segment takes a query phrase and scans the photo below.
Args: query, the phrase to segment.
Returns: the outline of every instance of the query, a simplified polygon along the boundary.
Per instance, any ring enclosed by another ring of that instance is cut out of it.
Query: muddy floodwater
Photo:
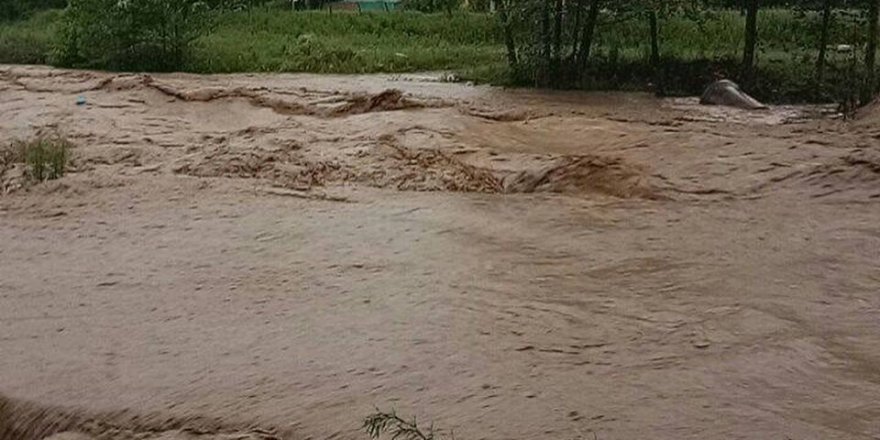
[[[0,179],[0,440],[367,439],[359,424],[378,407],[433,423],[463,440],[688,439],[877,440],[880,432],[880,111],[869,107],[851,121],[830,118],[821,108],[785,107],[756,112],[698,106],[695,99],[658,99],[648,95],[518,91],[436,82],[422,76],[196,75],[125,75],[0,65],[0,132],[3,141],[61,134],[75,143],[69,173],[59,180],[30,186],[21,164],[6,164]]]

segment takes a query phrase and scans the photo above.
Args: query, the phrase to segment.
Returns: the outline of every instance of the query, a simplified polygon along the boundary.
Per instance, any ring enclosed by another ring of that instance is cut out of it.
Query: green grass
[[[199,73],[269,72],[358,73],[433,71],[456,71],[465,79],[498,84],[511,84],[501,32],[494,17],[486,14],[460,13],[451,15],[408,12],[379,13],[309,12],[257,8],[250,11],[224,13],[218,16],[210,32],[196,41],[192,54],[183,70]],[[765,9],[760,16],[761,50],[758,56],[760,80],[752,89],[759,98],[773,102],[787,102],[836,99],[848,92],[842,85],[851,79],[846,69],[852,55],[830,52],[827,83],[819,87],[812,83],[820,18],[815,13],[801,14],[786,9]],[[735,11],[712,11],[700,22],[677,17],[661,21],[661,49],[669,92],[676,94],[697,94],[716,70],[736,73],[743,42],[744,19]],[[588,89],[643,89],[655,77],[649,64],[648,27],[644,20],[605,22],[599,27],[589,81],[577,86]],[[0,63],[51,63],[52,44],[61,14],[58,10],[35,15],[26,21],[0,25]],[[860,44],[865,37],[852,13],[840,13],[832,30],[831,44]]]
[[[491,16],[477,14],[431,15],[403,12],[366,14],[313,12],[253,11],[249,13],[229,13],[220,17],[214,31],[197,42],[191,70],[211,73],[253,71],[268,72],[363,73],[378,72],[405,72],[435,70],[451,70],[464,71],[489,64],[504,64],[504,55],[495,21]]]

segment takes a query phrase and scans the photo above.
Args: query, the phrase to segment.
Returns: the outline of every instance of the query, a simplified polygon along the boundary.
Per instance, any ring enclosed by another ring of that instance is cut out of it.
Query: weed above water
[[[15,163],[24,163],[27,168],[27,177],[33,181],[38,182],[57,179],[65,175],[70,158],[70,151],[73,146],[71,142],[59,137],[39,138],[27,141],[17,141],[8,146],[0,157],[0,164],[5,168]]]
[[[416,419],[408,420],[401,417],[393,409],[389,412],[377,410],[365,418],[363,424],[363,428],[368,435],[373,439],[380,439],[385,433],[393,440],[454,440],[454,434],[451,432],[447,433],[435,428],[432,423],[429,427],[419,427]]]

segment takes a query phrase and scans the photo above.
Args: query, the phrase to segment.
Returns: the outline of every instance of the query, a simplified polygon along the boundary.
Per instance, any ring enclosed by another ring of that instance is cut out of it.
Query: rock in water
[[[739,85],[729,80],[720,80],[711,84],[707,87],[699,102],[704,105],[719,105],[728,106],[751,110],[762,109],[766,109],[767,107],[741,90]]]

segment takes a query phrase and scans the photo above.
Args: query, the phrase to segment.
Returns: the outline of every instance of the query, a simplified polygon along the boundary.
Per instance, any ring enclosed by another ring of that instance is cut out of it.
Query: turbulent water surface
[[[756,112],[697,106],[695,100],[659,100],[646,95],[510,91],[426,81],[417,77],[274,75],[120,75],[0,65],[0,132],[5,140],[62,135],[75,142],[70,173],[60,181],[28,185],[21,164],[6,164],[0,176],[0,439],[361,439],[360,420],[376,408],[396,410],[453,431],[459,439],[880,439],[880,113],[870,108],[852,122],[816,118],[819,109],[779,108]]]

